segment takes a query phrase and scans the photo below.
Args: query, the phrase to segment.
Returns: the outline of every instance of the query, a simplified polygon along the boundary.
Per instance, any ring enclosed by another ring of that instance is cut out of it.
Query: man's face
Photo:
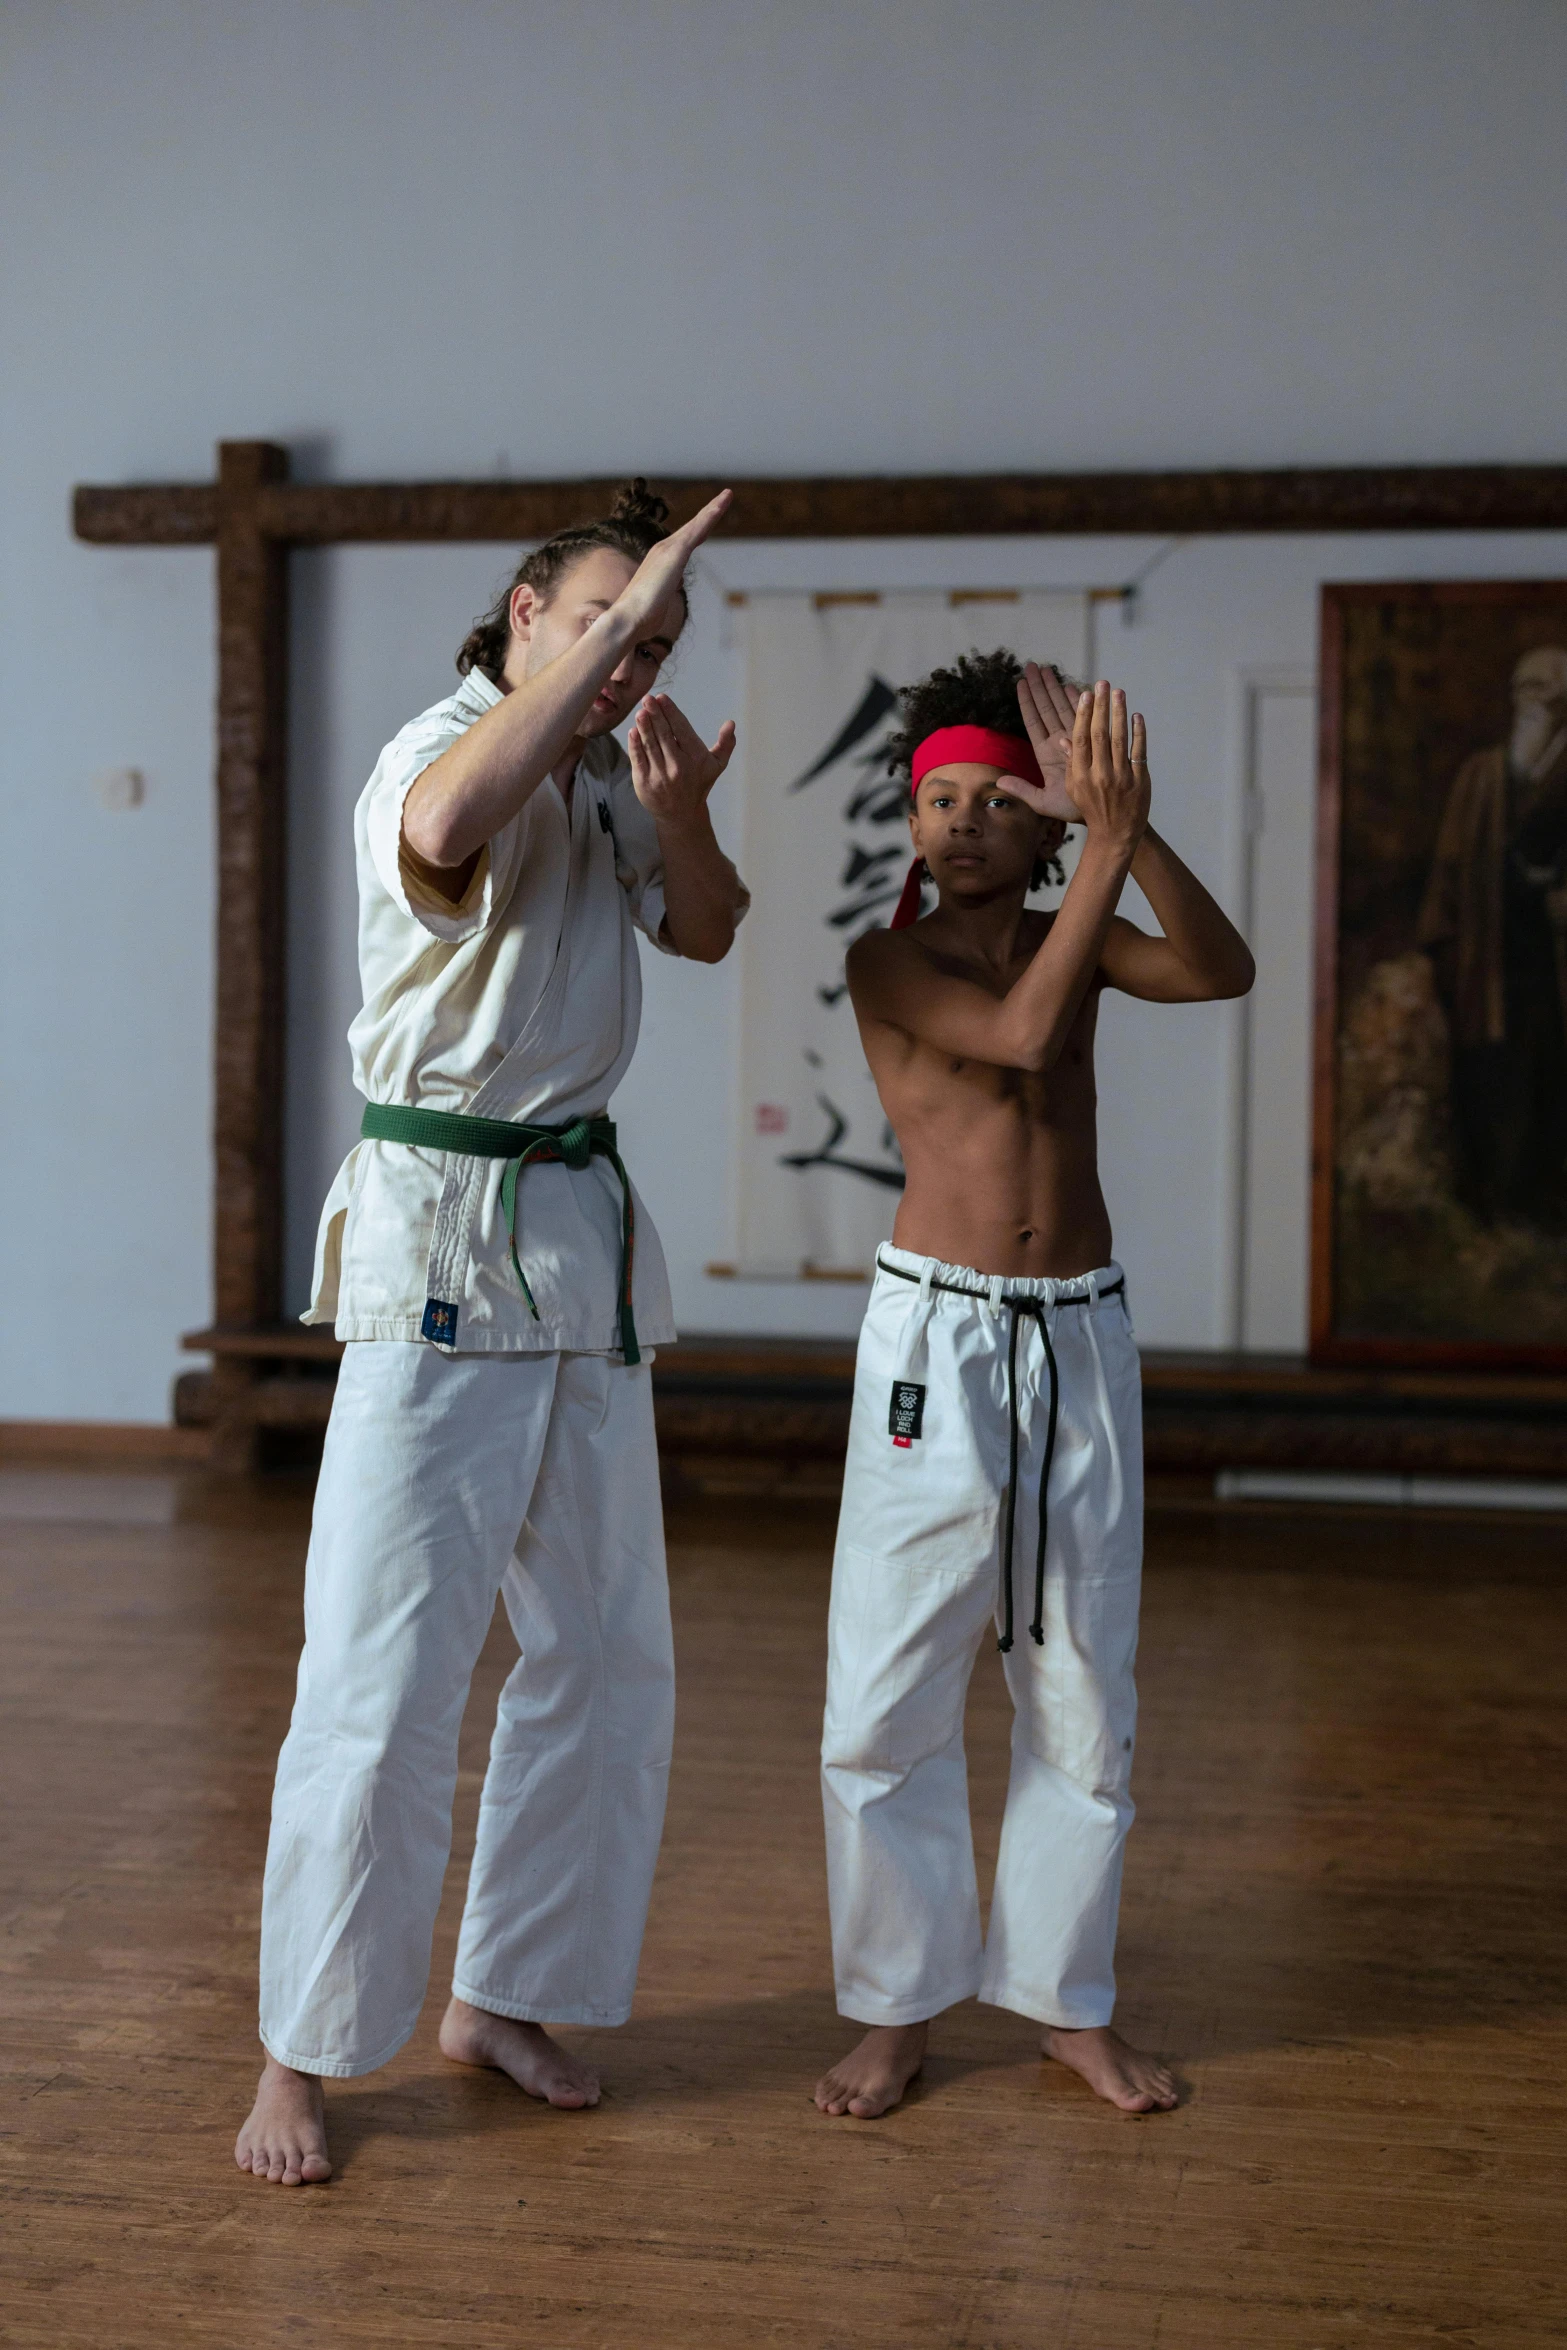
[[[510,684],[534,676],[569,649],[618,598],[637,568],[631,559],[611,548],[587,550],[565,573],[547,603],[541,603],[533,589],[524,585],[514,591],[511,602],[512,643],[504,671]],[[683,597],[677,592],[601,689],[578,730],[585,739],[600,736],[619,726],[653,685],[686,617]]]
[[[1514,719],[1509,751],[1513,767],[1527,776],[1567,722],[1567,650],[1544,646],[1521,657],[1512,676]]]
[[[957,762],[929,771],[920,782],[911,815],[911,838],[943,895],[958,904],[980,904],[1028,887],[1036,860],[1058,848],[1067,828],[1061,821],[1037,815],[1008,790],[1005,776],[996,766]]]

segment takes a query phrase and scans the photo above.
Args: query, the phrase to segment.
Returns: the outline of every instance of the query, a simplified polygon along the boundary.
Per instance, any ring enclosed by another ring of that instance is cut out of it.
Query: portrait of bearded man
[[[1456,1188],[1463,1203],[1484,1223],[1526,1221],[1554,1231],[1567,1227],[1567,648],[1543,645],[1523,654],[1512,675],[1513,721],[1507,741],[1473,754],[1458,769],[1447,798],[1418,924],[1418,941],[1430,956],[1451,1039],[1451,1102]]]

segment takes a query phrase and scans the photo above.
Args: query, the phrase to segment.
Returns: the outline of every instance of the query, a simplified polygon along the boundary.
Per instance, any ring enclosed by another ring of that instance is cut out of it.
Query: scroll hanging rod
[[[982,603],[1016,603],[1026,591],[1014,587],[991,589],[954,589],[946,592],[946,601],[951,608]],[[822,591],[812,594],[813,609],[822,610],[839,606],[876,606],[882,602],[884,590]],[[1092,606],[1135,601],[1137,590],[1135,583],[1118,586],[1095,586],[1082,591]],[[754,595],[793,593],[789,590],[728,590],[724,600],[729,607],[744,607]],[[1044,592],[1072,592],[1068,590],[1048,590]]]

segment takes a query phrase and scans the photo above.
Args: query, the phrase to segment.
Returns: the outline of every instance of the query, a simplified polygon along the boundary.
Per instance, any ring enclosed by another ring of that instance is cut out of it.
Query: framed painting
[[[1567,1368],[1567,581],[1326,585],[1322,599],[1311,1279],[1313,1360],[1542,1369]]]

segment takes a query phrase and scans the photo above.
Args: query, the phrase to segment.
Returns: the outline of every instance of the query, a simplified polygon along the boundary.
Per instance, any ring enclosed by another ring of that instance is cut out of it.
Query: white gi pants
[[[628,2016],[664,1812],[673,1723],[673,1664],[649,1369],[602,1355],[545,1353],[447,1357],[421,1343],[364,1341],[347,1346],[327,1434],[306,1574],[304,1648],[291,1727],[279,1758],[263,1904],[260,2037],[273,2057],[306,2073],[351,2077],[384,2064],[413,2033],[427,1987],[433,1928],[449,1851],[459,1727],[473,1669],[501,1590],[522,1654],[500,1697],[454,1976],[456,1995],[493,2014],[561,2023],[617,2025]]]
[[[925,2019],[970,1996],[1064,2027],[1104,2025],[1114,2010],[1113,1960],[1135,1720],[1134,1664],[1141,1571],[1142,1455],[1138,1356],[1117,1266],[1071,1282],[1001,1279],[884,1246],[862,1331],[831,1600],[822,1779],[838,2011],[860,2022],[895,2025]],[[963,1739],[965,1689],[986,1627],[1005,1621],[1001,1592],[1011,1429],[1008,1363],[1014,1335],[1018,1446],[1012,1554],[1015,1639],[1003,1662],[1014,1708],[1011,1770],[989,1926],[982,1946]],[[1052,1353],[1057,1375],[1039,1642],[1032,1637],[1041,1480],[1049,1442]]]

